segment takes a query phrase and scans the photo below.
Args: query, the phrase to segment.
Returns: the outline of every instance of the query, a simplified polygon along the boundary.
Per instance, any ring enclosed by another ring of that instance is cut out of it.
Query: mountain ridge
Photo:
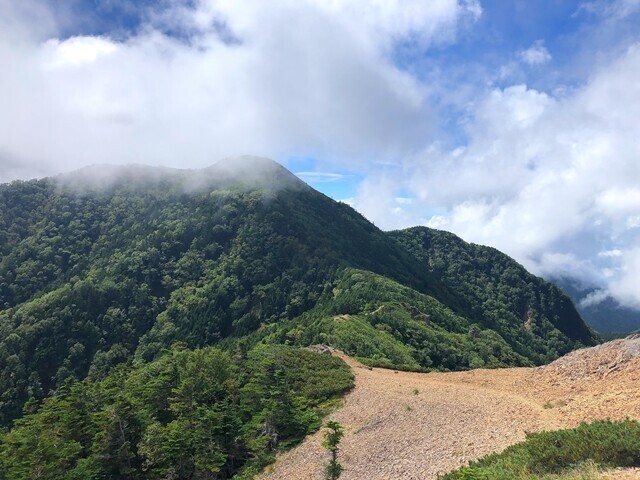
[[[0,185],[0,366],[0,421],[6,425],[22,415],[22,408],[31,398],[37,403],[61,387],[68,378],[103,377],[117,364],[133,359],[150,363],[178,341],[192,348],[227,342],[230,348],[242,348],[243,336],[258,341],[282,341],[301,346],[316,335],[339,335],[351,343],[352,353],[378,364],[416,368],[466,369],[481,363],[496,366],[545,362],[576,347],[597,341],[593,335],[560,330],[565,313],[574,319],[573,308],[554,287],[544,284],[552,301],[535,303],[533,329],[526,330],[521,311],[499,297],[491,300],[508,314],[502,324],[469,304],[455,282],[469,283],[475,268],[472,254],[467,266],[448,282],[421,263],[416,251],[401,244],[411,234],[384,233],[351,208],[316,191],[275,162],[251,157],[239,160],[230,159],[184,176],[163,168],[149,183],[134,175],[137,167],[116,170],[130,175],[91,192],[78,179],[61,183],[52,178]],[[500,294],[522,298],[531,279],[525,276],[510,290],[505,288]],[[500,261],[513,270],[516,262],[503,255]],[[352,315],[344,322],[333,320],[340,315]],[[478,292],[476,301],[490,300]]]

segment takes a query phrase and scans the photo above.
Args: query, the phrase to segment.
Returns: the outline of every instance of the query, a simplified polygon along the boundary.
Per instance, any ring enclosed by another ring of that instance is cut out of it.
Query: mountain
[[[182,170],[137,166],[121,167],[99,166],[52,178],[0,185],[0,424],[7,425],[75,378],[98,382],[110,375],[116,365],[128,362],[140,365],[159,360],[173,344],[192,349],[216,344],[240,357],[260,343],[284,343],[299,346],[317,342],[332,343],[371,363],[409,369],[465,369],[480,366],[522,365],[546,362],[576,347],[595,344],[596,338],[583,323],[569,299],[556,287],[532,276],[512,260],[494,250],[470,245],[446,233],[423,229],[384,233],[347,205],[332,200],[309,187],[274,161],[251,157],[224,160],[204,170]]]
[[[606,333],[626,333],[633,332],[640,329],[640,311],[632,308],[621,306],[611,298],[607,298],[597,303],[585,305],[581,303],[589,294],[593,293],[598,289],[591,287],[585,287],[578,283],[567,278],[551,279],[557,285],[572,298],[576,305],[576,307],[587,324],[599,332]]]
[[[506,255],[493,248],[468,243],[451,233],[422,227],[416,227],[388,234],[414,254],[429,272],[434,279],[455,295],[451,300],[465,317],[499,333],[519,353],[540,362],[546,362],[566,352],[566,337],[586,344],[593,342],[593,334],[580,317],[569,297],[554,285],[527,272],[525,268]]]

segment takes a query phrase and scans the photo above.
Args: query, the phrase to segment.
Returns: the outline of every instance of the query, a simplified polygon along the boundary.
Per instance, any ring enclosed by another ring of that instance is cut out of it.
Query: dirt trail
[[[573,375],[577,366],[590,364],[582,357],[563,359],[543,368],[518,368],[449,373],[412,373],[381,369],[370,369],[337,352],[352,368],[356,376],[356,387],[346,396],[344,406],[330,417],[345,426],[345,435],[341,443],[340,461],[345,469],[341,479],[347,480],[408,479],[435,479],[438,475],[524,439],[525,432],[574,426],[581,422],[601,418],[640,418],[640,357],[621,366],[612,375],[598,351],[598,358],[603,367],[602,371],[594,369],[581,375]],[[320,446],[322,435],[319,431],[308,438],[298,447],[280,456],[275,464],[261,477],[266,479],[299,480],[322,479],[328,455]],[[635,474],[617,478],[639,478]]]

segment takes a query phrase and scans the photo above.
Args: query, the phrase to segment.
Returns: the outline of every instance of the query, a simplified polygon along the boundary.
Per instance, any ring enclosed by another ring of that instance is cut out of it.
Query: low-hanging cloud
[[[432,123],[423,85],[394,65],[390,58],[392,44],[407,37],[423,45],[451,40],[461,19],[474,18],[481,13],[476,2],[459,0],[366,2],[320,1],[232,2],[212,0],[196,2],[196,6],[170,1],[166,10],[152,11],[139,30],[121,41],[107,36],[79,36],[68,38],[51,37],[52,21],[40,5],[15,1],[5,5],[0,26],[0,61],[4,69],[0,81],[0,182],[19,177],[40,176],[95,163],[143,163],[193,167],[209,165],[219,158],[250,153],[280,158],[297,154],[315,154],[330,158],[371,159],[401,156],[419,148]],[[18,159],[22,169],[6,168]],[[169,29],[182,33],[176,36],[163,33]]]

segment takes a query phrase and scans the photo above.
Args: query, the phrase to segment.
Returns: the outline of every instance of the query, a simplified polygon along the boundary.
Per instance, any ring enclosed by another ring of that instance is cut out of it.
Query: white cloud
[[[120,41],[107,37],[47,38],[52,18],[41,5],[26,11],[19,0],[3,1],[0,19],[0,105],[0,181],[53,173],[93,163],[144,163],[194,167],[207,165],[222,157],[250,153],[279,158],[300,154],[320,156],[327,159],[386,160],[417,150],[432,126],[424,85],[392,63],[390,50],[395,41],[410,40],[424,46],[453,40],[461,21],[474,20],[481,12],[477,2],[459,0],[328,1],[322,0],[264,2],[257,0],[238,2],[223,0],[198,1],[195,10],[176,4],[171,10],[151,16],[148,24],[132,37]],[[162,34],[169,27],[192,34],[190,43]]]
[[[114,53],[117,49],[117,44],[107,39],[98,37],[74,37],[66,40],[62,42],[57,39],[51,39],[45,42],[42,46],[43,54],[49,61],[45,66],[51,69],[62,68],[72,66],[79,66],[83,64],[95,62],[101,57]]]
[[[474,106],[474,115],[467,125],[469,140],[463,149],[444,150],[438,144],[424,150],[424,155],[405,161],[405,187],[416,196],[416,203],[406,208],[407,226],[418,221],[422,212],[436,211],[424,224],[453,231],[469,241],[494,246],[511,255],[535,272],[550,277],[565,273],[588,280],[626,306],[639,305],[640,235],[636,229],[640,202],[640,123],[640,45],[634,45],[617,59],[596,72],[583,87],[558,97],[520,85],[492,90]],[[391,216],[386,223],[378,213],[378,224],[397,229],[399,215]],[[379,204],[384,202],[378,197],[374,200]]]
[[[574,16],[581,12],[585,12],[605,17],[606,18],[615,20],[624,18],[639,12],[640,10],[640,0],[593,0],[584,2],[580,5],[576,13]]]
[[[15,49],[21,47],[27,44],[39,41],[54,33],[56,29],[55,20],[52,14],[43,2],[36,0],[23,0],[19,1],[3,0],[0,4],[0,35],[0,44],[10,43]]]
[[[416,217],[412,212],[407,211],[406,207],[413,204],[413,199],[396,195],[403,180],[400,172],[386,172],[382,174],[370,175],[363,180],[359,186],[356,197],[348,200],[350,205],[378,226],[387,229],[397,229],[427,221],[420,217]]]
[[[622,189],[613,187],[605,190],[598,195],[596,199],[597,208],[604,213],[608,215],[613,215],[640,212],[640,188],[630,187]]]
[[[590,307],[596,305],[609,298],[608,292],[604,290],[595,290],[587,295],[579,302],[581,307],[585,308]]]
[[[613,277],[608,290],[611,296],[619,300],[622,304],[640,309],[640,281],[638,281],[640,270],[640,248],[636,243],[636,247],[624,252],[625,261],[623,262],[619,273]]]
[[[332,182],[339,181],[344,179],[348,177],[348,175],[338,173],[326,172],[295,172],[295,175],[307,182],[315,183]]]
[[[563,253],[552,252],[548,253],[544,253],[538,258],[535,266],[538,273],[549,278],[568,278],[582,281],[580,287],[591,287],[604,285],[604,277],[602,271],[597,268],[589,259],[582,259],[573,253]]]
[[[395,197],[395,202],[401,205],[410,205],[413,203],[413,199],[409,197]]]
[[[626,227],[628,230],[635,229],[640,227],[640,215],[635,215],[627,218],[626,223]]]
[[[613,250],[609,250],[598,252],[598,256],[603,257],[619,257],[623,254],[621,250],[617,249],[611,249]]]
[[[534,66],[543,64],[548,62],[552,59],[551,55],[545,47],[543,40],[537,40],[532,46],[527,49],[518,51],[517,55],[520,60],[526,64]]]

